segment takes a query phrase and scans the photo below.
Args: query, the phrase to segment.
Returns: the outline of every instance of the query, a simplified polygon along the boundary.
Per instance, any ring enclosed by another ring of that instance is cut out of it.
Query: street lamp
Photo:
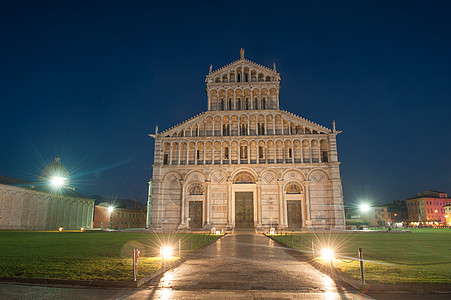
[[[50,178],[50,183],[54,188],[58,188],[64,185],[66,180],[66,178],[58,176],[54,176]]]
[[[359,205],[359,207],[360,211],[364,212],[368,212],[371,208],[369,204],[365,203],[363,203]]]
[[[109,215],[110,225],[110,229],[112,229],[112,212],[114,211],[114,207],[113,206],[109,206],[108,209]]]

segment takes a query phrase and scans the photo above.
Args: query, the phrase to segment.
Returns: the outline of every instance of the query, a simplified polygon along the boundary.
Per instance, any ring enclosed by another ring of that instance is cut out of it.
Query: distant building
[[[37,182],[32,182],[20,179],[4,176],[0,176],[0,229],[55,229],[62,227],[69,229],[92,228],[92,220],[94,208],[94,200],[90,199],[79,193],[75,192],[74,188],[69,186],[69,172],[61,163],[58,156],[53,163],[48,165],[42,172]]]
[[[445,209],[444,207],[451,204],[451,200],[446,193],[435,191],[430,190],[420,193],[418,193],[415,197],[405,200],[406,202],[408,214],[408,221],[412,223],[418,223],[418,225],[435,226],[444,225],[446,221],[445,216]]]
[[[146,226],[147,208],[139,209],[116,208],[109,210],[110,205],[107,203],[101,203],[95,206],[94,219],[94,228],[100,228],[107,229],[105,228],[116,229],[143,228],[147,227]]]
[[[451,228],[451,205],[446,205],[445,207],[444,205],[445,216],[446,226],[450,226]]]
[[[402,201],[396,200],[392,203],[387,205],[387,220],[390,224],[407,222],[408,218],[407,209],[405,201]]]
[[[371,207],[370,211],[365,214],[364,213],[363,220],[368,220],[368,225],[372,227],[388,227],[388,207],[385,205],[376,205],[372,207]]]

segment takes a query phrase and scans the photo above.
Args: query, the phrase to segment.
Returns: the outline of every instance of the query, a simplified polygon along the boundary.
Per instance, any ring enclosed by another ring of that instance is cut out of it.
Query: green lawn
[[[42,232],[20,231],[0,231],[0,277],[16,277],[84,280],[132,280],[133,276],[132,269],[132,248],[137,247],[141,252],[139,263],[138,279],[147,276],[161,267],[161,260],[158,256],[160,244],[171,244],[176,246],[174,255],[178,257],[178,240],[182,239],[182,256],[187,254],[191,248],[191,237],[194,250],[202,246],[209,240],[204,238],[203,234],[164,234],[142,233],[106,232]],[[212,236],[211,238],[217,238],[220,236]]]
[[[314,243],[317,256],[320,248],[331,246],[335,252],[335,258],[333,262],[336,271],[348,277],[355,279],[360,279],[360,270],[357,258],[358,248],[363,248],[365,277],[367,283],[392,283],[451,284],[451,229],[418,229],[408,233],[375,233],[370,232],[318,234],[310,233],[293,235],[293,247],[299,250],[299,236],[301,236],[302,250],[308,257],[312,257],[312,239]],[[291,238],[288,234],[286,244],[291,247]],[[285,236],[279,236],[275,238],[285,243]],[[327,266],[320,258],[314,258],[319,262]]]

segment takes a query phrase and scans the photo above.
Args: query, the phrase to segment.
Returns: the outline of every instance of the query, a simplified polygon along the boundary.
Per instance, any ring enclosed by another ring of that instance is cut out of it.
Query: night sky
[[[211,63],[214,70],[239,59],[239,48],[245,48],[245,58],[271,68],[274,61],[281,76],[280,107],[331,129],[333,119],[342,132],[337,138],[345,203],[351,205],[365,199],[377,202],[389,202],[410,197],[421,191],[432,189],[451,193],[451,6],[449,1],[312,1],[289,2],[277,1],[249,3],[245,1],[211,1],[201,5],[194,1],[57,1],[5,1],[0,10],[0,77],[1,123],[0,174],[35,181],[44,167],[58,154],[71,173],[73,186],[82,194],[136,199],[146,201],[147,183],[152,174],[154,140],[148,136],[157,124],[164,130],[207,109],[205,77]]]

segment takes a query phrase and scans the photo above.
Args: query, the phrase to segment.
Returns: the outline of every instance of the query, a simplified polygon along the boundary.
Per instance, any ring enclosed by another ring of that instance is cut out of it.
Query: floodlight
[[[60,227],[58,228],[59,232],[61,232],[65,229],[62,227]]]
[[[58,176],[53,176],[52,178],[51,176],[50,182],[52,186],[57,187],[63,186],[65,183],[65,181],[66,179],[62,177]]]
[[[108,212],[111,214],[114,210],[114,207],[113,206],[109,206],[108,208]]]
[[[323,260],[328,261],[332,261],[334,258],[334,250],[330,248],[325,248],[321,249],[321,255],[323,259]]]
[[[362,212],[368,212],[371,208],[369,204],[365,203],[362,204],[361,203],[359,207]]]
[[[171,257],[172,256],[173,248],[169,246],[162,246],[160,249],[160,254],[162,258],[166,259]]]

